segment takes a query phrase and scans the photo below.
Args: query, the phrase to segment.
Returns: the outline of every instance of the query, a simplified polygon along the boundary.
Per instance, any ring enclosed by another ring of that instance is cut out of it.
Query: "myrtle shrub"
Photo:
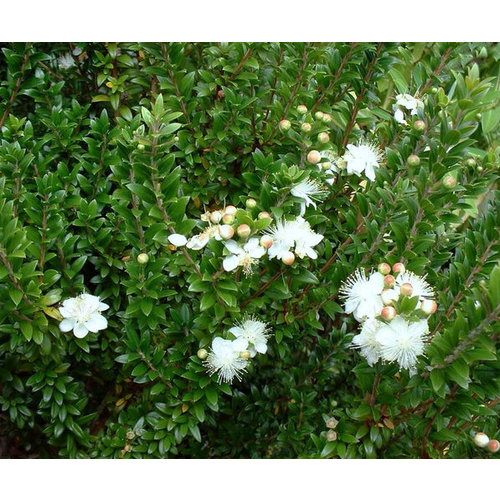
[[[14,457],[123,458],[171,457],[492,458],[499,438],[500,364],[498,358],[500,298],[498,180],[500,102],[500,48],[497,44],[400,43],[76,43],[3,43],[0,70],[0,455]],[[354,345],[360,326],[342,296],[349,293],[349,276],[378,268],[381,276],[403,267],[424,278],[434,293],[428,309],[407,297],[389,303],[378,321],[389,327],[393,315],[415,314],[426,332],[410,370],[388,352],[377,363]],[[243,343],[234,360],[231,346],[247,321],[261,327],[259,341]],[[79,307],[88,307],[85,326],[75,323],[72,314]],[[356,148],[364,148],[371,162],[357,163]],[[284,232],[292,241],[277,246]]]

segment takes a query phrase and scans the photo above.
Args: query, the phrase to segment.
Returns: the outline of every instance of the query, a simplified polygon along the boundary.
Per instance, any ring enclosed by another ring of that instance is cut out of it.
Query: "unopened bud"
[[[130,257],[131,259],[130,255],[126,255],[122,257],[121,260],[122,262],[126,262],[130,261]]]
[[[398,262],[394,264],[392,268],[394,273],[404,273],[405,271],[405,265],[400,262]]]
[[[258,219],[271,218],[271,216],[268,211],[263,211],[258,214]]]
[[[413,286],[409,283],[403,283],[400,287],[400,291],[401,295],[406,296],[411,296],[413,292]]]
[[[395,279],[394,276],[390,275],[388,275],[384,277],[384,285],[386,288],[390,288],[394,287],[395,283]]]
[[[279,123],[279,127],[281,131],[287,131],[291,128],[291,124],[289,120],[281,120]]]
[[[140,142],[137,146],[137,149],[141,150],[141,151],[145,149],[145,145],[141,143]]]
[[[286,265],[291,265],[293,264],[295,260],[295,256],[291,251],[287,251],[283,256],[282,258],[282,262]]]
[[[337,419],[333,417],[330,417],[326,422],[326,427],[330,429],[335,429],[339,423]]]
[[[224,214],[222,218],[222,222],[225,224],[231,224],[234,222],[235,218],[233,214],[226,214],[228,213]]]
[[[454,188],[457,184],[456,178],[449,174],[448,174],[444,176],[443,181],[442,181],[444,186],[449,189]]]
[[[228,240],[234,236],[234,228],[229,225],[225,224],[218,227],[220,236],[225,240]]]
[[[332,121],[332,118],[330,114],[326,113],[324,113],[322,119],[322,120],[324,123],[328,123]]]
[[[311,131],[312,127],[310,123],[304,122],[303,124],[302,122],[301,129],[302,131],[307,133]]]
[[[307,160],[309,163],[316,164],[320,162],[321,158],[321,154],[316,150],[311,150],[308,154],[307,156]]]
[[[320,111],[317,111],[315,114],[315,118],[319,120],[322,120],[324,116],[324,113]]]
[[[318,134],[318,141],[323,144],[328,143],[330,139],[329,135],[325,132],[322,132]]]
[[[225,207],[224,212],[225,215],[233,215],[236,213],[237,209],[233,205],[229,205]]]
[[[273,238],[269,235],[263,235],[260,239],[260,245],[263,247],[267,249],[271,247],[272,246],[274,242]]]
[[[251,230],[249,226],[246,224],[242,224],[238,226],[237,231],[238,236],[242,238],[246,238],[251,235]]]
[[[207,358],[208,354],[207,350],[202,348],[197,351],[197,357],[202,360],[204,360]]]
[[[308,110],[307,106],[303,105],[299,105],[298,107],[297,105],[297,111],[301,114],[306,114]]]
[[[252,198],[248,198],[245,203],[248,208],[255,208],[257,204],[256,200]]]
[[[489,443],[489,438],[486,434],[482,432],[479,432],[475,434],[474,438],[474,442],[477,446],[482,448],[486,447]]]
[[[380,314],[383,319],[387,321],[391,320],[395,317],[397,313],[394,307],[390,306],[387,306],[382,309]]]
[[[178,142],[179,141],[179,137],[178,136],[174,136],[174,142]]]
[[[343,158],[339,158],[336,163],[336,166],[341,170],[345,168],[346,168],[347,163],[345,159]]]
[[[210,214],[210,221],[215,224],[219,223],[221,221],[222,217],[222,215],[220,211],[215,211]]]
[[[425,130],[426,126],[425,122],[421,120],[418,120],[414,122],[414,129],[419,132],[423,132]]]
[[[246,350],[241,352],[240,351],[239,357],[243,359],[248,359],[252,356],[251,355],[250,351]]]
[[[148,254],[144,253],[140,253],[137,257],[137,261],[138,263],[143,265],[148,263],[149,259],[149,258]]]
[[[407,160],[409,166],[414,167],[418,166],[420,163],[420,159],[417,155],[413,154],[409,156]]]
[[[327,433],[326,437],[328,442],[336,441],[337,439],[337,433],[333,430],[329,430]]]
[[[135,438],[135,433],[132,431],[128,431],[126,434],[126,438],[129,440],[131,440]]]
[[[494,453],[498,452],[500,448],[500,444],[498,440],[494,439],[489,441],[487,446],[489,451],[493,453]]]
[[[328,170],[332,167],[332,163],[328,161],[327,162],[323,162],[322,161],[321,166],[324,170]]]
[[[430,315],[435,313],[437,309],[437,303],[433,300],[428,300],[426,299],[421,302],[421,309],[425,314]]]
[[[388,263],[382,262],[384,263],[380,263],[378,267],[378,272],[384,275],[388,275],[391,271],[391,267]]]
[[[474,167],[476,164],[476,160],[473,158],[468,158],[466,161],[466,165],[470,167]]]

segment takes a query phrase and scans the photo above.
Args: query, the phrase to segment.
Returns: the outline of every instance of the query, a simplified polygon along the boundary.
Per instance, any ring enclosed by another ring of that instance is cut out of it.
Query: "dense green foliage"
[[[499,439],[500,363],[498,359],[500,299],[498,181],[500,101],[498,44],[297,44],[177,44],[83,44],[2,44],[0,71],[0,455],[46,457],[330,457],[334,458],[493,457],[473,444],[470,432],[481,431]],[[289,196],[290,186],[309,168],[305,158],[310,149],[333,149],[339,153],[363,136],[379,143],[386,158],[373,183],[341,174],[317,209],[308,207],[305,217],[323,238],[317,260],[303,259],[288,267],[278,260],[262,261],[251,276],[221,272],[222,243],[213,241],[201,252],[173,248],[166,239],[171,232],[191,234],[205,208],[216,209],[230,203],[243,209],[248,196],[258,201],[250,217],[265,209],[278,219],[283,213],[298,213],[297,203]],[[438,310],[430,320],[433,338],[413,377],[391,365],[369,366],[349,344],[359,325],[344,312],[336,294],[341,283],[356,267],[376,267],[380,261],[404,262],[407,268],[426,277],[437,292]],[[240,383],[218,384],[215,376],[209,377],[196,353],[245,314],[254,314],[272,327],[268,354],[257,357]],[[81,339],[59,330],[58,305],[85,290],[109,304],[107,329]],[[396,124],[391,113],[395,94],[408,92],[425,100],[425,131]],[[335,416],[337,440],[327,441],[326,421]],[[313,118],[316,110],[331,114],[330,124]],[[330,144],[317,143],[318,132],[329,132]],[[277,125],[283,118],[291,121],[291,129],[283,133]],[[304,119],[313,125],[310,134],[300,130]],[[408,165],[410,154],[419,155],[420,165]],[[141,265],[136,259],[144,251],[150,262]],[[309,107],[306,116],[296,112],[299,103]],[[442,182],[448,175],[457,181],[455,187]],[[65,53],[71,62],[60,64]]]

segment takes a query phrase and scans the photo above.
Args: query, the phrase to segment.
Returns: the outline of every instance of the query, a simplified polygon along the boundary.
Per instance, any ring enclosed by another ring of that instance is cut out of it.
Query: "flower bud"
[[[271,247],[272,246],[274,242],[273,238],[269,235],[264,235],[260,238],[260,242],[259,242],[261,246],[267,249]]]
[[[417,155],[413,154],[409,156],[407,160],[409,166],[414,167],[418,166],[420,163],[420,159]]]
[[[347,163],[345,159],[343,158],[339,158],[336,163],[336,166],[341,170],[345,168],[346,168]]]
[[[330,417],[326,422],[326,427],[330,429],[335,429],[339,423],[337,419],[333,417]]]
[[[326,437],[328,442],[336,441],[337,439],[337,433],[333,430],[329,430],[327,433]]]
[[[414,129],[419,132],[423,132],[425,130],[426,126],[425,122],[421,120],[418,120],[414,122]]]
[[[148,254],[144,253],[140,253],[137,257],[137,262],[140,264],[144,265],[148,263],[149,259],[149,258]]]
[[[489,438],[486,434],[482,432],[479,432],[475,434],[474,438],[474,442],[477,446],[482,448],[486,447],[489,443]]]
[[[311,131],[312,127],[310,123],[304,122],[303,124],[302,122],[301,129],[302,131],[307,133]]]
[[[271,216],[268,211],[263,211],[258,214],[258,219],[271,218]]]
[[[442,181],[444,186],[449,189],[454,188],[457,184],[456,178],[449,174],[448,174],[444,176],[443,181]]]
[[[470,167],[474,167],[476,164],[476,160],[473,158],[468,158],[466,161],[466,165]]]
[[[281,120],[279,123],[279,127],[281,131],[287,131],[291,128],[291,124],[290,121],[285,119],[286,120]]]
[[[141,150],[141,151],[145,149],[145,145],[141,143],[140,142],[137,146],[137,149]]]
[[[316,164],[320,162],[321,158],[321,154],[316,150],[311,150],[308,154],[307,156],[307,160],[309,163]]]
[[[381,311],[380,315],[384,320],[389,321],[393,319],[396,315],[397,313],[394,307],[390,306],[385,306]]]
[[[250,237],[251,231],[250,227],[246,224],[242,224],[238,226],[237,231],[238,236],[242,238],[248,238],[249,235]]]
[[[225,207],[224,212],[225,215],[233,215],[236,213],[237,209],[233,205],[229,205]]]
[[[207,358],[208,354],[207,350],[202,348],[197,351],[197,357],[202,360],[204,360]]]
[[[403,273],[405,272],[405,268],[404,264],[398,262],[394,264],[392,268],[394,273]]]
[[[390,275],[388,275],[384,277],[384,285],[386,288],[390,288],[394,287],[395,283],[395,279],[394,276]]]
[[[324,116],[324,113],[320,111],[317,111],[315,114],[315,118],[319,120],[322,120]]]
[[[222,222],[225,224],[231,224],[234,222],[235,218],[233,214],[226,214],[228,213],[224,214],[222,218]]]
[[[298,107],[297,105],[297,110],[299,114],[306,114],[308,110],[307,106],[303,105],[299,105]]]
[[[245,203],[248,208],[255,208],[257,204],[256,200],[252,198],[248,198]]]
[[[326,113],[324,113],[322,119],[322,120],[324,123],[328,123],[332,121],[332,118],[330,114]]]
[[[425,314],[430,315],[436,312],[437,308],[437,303],[433,300],[428,300],[426,299],[421,302],[421,309]]]
[[[400,287],[400,291],[401,295],[406,296],[411,296],[413,292],[413,286],[409,283],[403,283]]]
[[[252,356],[251,355],[250,351],[246,350],[241,352],[240,351],[239,357],[243,359],[248,359]]]
[[[378,272],[384,275],[388,275],[391,271],[391,267],[388,263],[382,262],[384,263],[380,263],[378,267]]]
[[[382,302],[383,300],[384,305],[392,305],[393,303],[393,301],[394,291],[386,289],[387,290],[382,291],[381,296]]]
[[[324,170],[328,170],[332,167],[332,163],[328,161],[327,162],[323,162],[322,161],[321,166]]]
[[[498,440],[494,439],[489,441],[487,446],[489,451],[493,453],[496,453],[500,448],[500,444]]]
[[[228,240],[234,236],[234,229],[229,225],[225,224],[218,227],[220,236],[225,240]]]
[[[329,142],[330,138],[328,134],[326,132],[323,132],[319,133],[317,138],[320,143],[325,144],[325,143]]]
[[[222,215],[220,211],[215,211],[210,214],[210,221],[215,224],[217,224],[221,221],[222,217]]]
[[[282,262],[286,265],[291,265],[293,264],[295,260],[295,256],[291,251],[287,251],[283,256],[282,258]]]

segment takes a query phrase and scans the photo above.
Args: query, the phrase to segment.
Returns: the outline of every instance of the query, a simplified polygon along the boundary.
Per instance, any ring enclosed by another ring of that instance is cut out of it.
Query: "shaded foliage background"
[[[471,432],[481,430],[498,439],[499,378],[498,337],[500,302],[498,180],[500,46],[496,44],[396,43],[275,44],[134,43],[22,44],[1,44],[0,76],[0,455],[14,457],[412,457],[491,457],[472,445]],[[223,245],[214,241],[202,256],[168,246],[170,232],[190,233],[204,208],[219,208],[229,203],[242,207],[249,195],[259,201],[254,213],[268,209],[275,217],[298,210],[287,193],[299,173],[309,149],[331,148],[342,154],[346,144],[366,135],[375,139],[385,151],[386,161],[374,183],[362,183],[360,178],[340,176],[317,211],[309,209],[306,219],[324,236],[318,261],[303,260],[290,267],[266,260],[250,278],[219,273]],[[391,366],[370,367],[348,345],[357,325],[342,310],[336,298],[340,283],[358,266],[374,267],[381,261],[404,262],[410,270],[425,275],[438,292],[439,311],[430,319],[433,341],[413,378]],[[219,385],[207,375],[195,353],[245,313],[254,313],[274,328],[267,355],[259,357],[241,383]],[[108,329],[80,340],[59,331],[54,309],[62,300],[86,289],[110,305]],[[399,127],[392,119],[393,96],[405,91],[425,97],[426,131]],[[337,417],[337,440],[327,442],[325,421]],[[323,147],[315,142],[318,132],[328,131],[332,143]],[[329,125],[313,118],[315,110],[332,114]],[[278,122],[286,117],[293,123],[289,133],[280,132]],[[451,174],[457,181],[456,188],[445,187],[443,178]],[[299,131],[304,118],[313,125],[310,135]],[[66,53],[74,63],[67,69],[57,61]],[[408,166],[408,155],[419,154],[420,166]],[[140,251],[151,257],[145,266],[135,262]],[[311,112],[303,117],[295,109],[305,103]]]

